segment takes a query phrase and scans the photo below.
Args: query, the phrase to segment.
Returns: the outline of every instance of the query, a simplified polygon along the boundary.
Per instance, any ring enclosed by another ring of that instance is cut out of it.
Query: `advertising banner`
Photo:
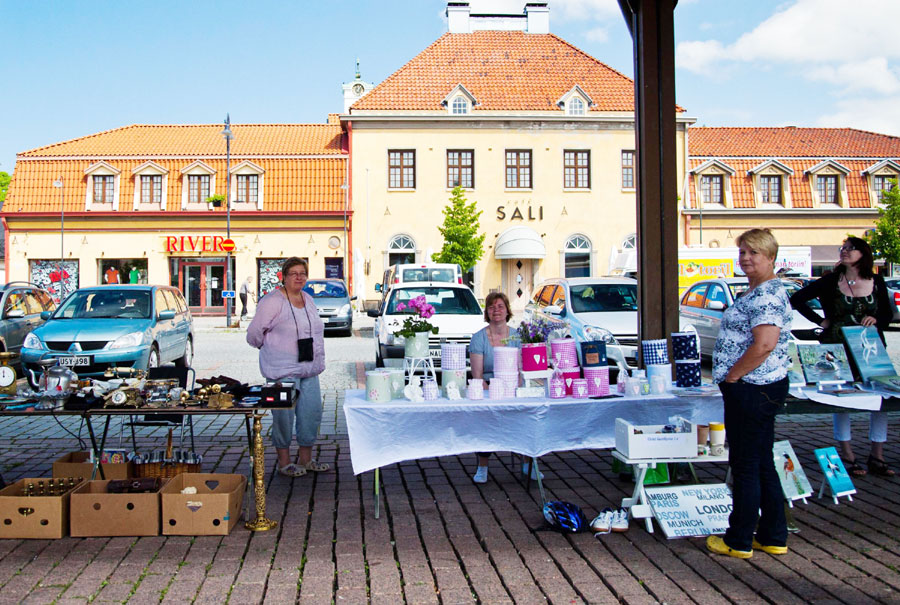
[[[732,509],[732,497],[727,484],[692,485],[646,488],[645,493],[654,516],[667,538],[702,536],[713,534],[724,534],[728,526],[728,518]]]

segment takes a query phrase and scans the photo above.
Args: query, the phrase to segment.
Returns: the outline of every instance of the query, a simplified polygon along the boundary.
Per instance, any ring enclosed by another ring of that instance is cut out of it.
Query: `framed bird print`
[[[774,443],[773,452],[775,467],[780,479],[785,498],[789,501],[800,499],[804,500],[812,495],[812,487],[789,441],[783,440]]]
[[[841,330],[854,367],[861,381],[868,382],[874,377],[883,376],[892,376],[896,377],[897,373],[875,327],[851,326],[843,326]]]
[[[853,376],[844,346],[840,344],[798,344],[797,347],[800,360],[807,382],[817,384],[823,383],[828,384],[839,384],[847,382],[853,382]]]

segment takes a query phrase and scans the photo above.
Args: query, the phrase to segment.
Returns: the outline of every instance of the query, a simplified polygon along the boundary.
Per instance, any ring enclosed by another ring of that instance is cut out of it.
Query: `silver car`
[[[524,315],[527,320],[536,315],[565,325],[578,345],[584,341],[597,340],[606,342],[608,364],[621,369],[634,369],[637,364],[637,281],[629,278],[557,278],[544,281],[537,287],[531,300],[525,308]],[[582,363],[580,346],[576,346],[580,363]]]
[[[893,313],[893,316],[891,322],[900,322],[900,277],[888,277],[884,279],[888,290],[888,295]]]
[[[350,297],[343,280],[334,278],[312,279],[307,281],[304,290],[313,297],[320,317],[323,321],[326,332],[339,332],[347,336],[352,335],[352,316],[351,301],[356,300],[356,296]]]
[[[747,278],[736,277],[704,280],[691,285],[682,297],[680,305],[680,326],[682,330],[695,329],[700,339],[701,356],[711,358],[720,327],[722,315],[749,287]],[[797,342],[806,343],[818,343],[817,334],[819,326],[811,322],[794,309],[792,320],[792,334]],[[781,279],[789,296],[798,291],[801,287],[795,280]],[[816,299],[809,303],[812,308],[817,309],[821,308]]]

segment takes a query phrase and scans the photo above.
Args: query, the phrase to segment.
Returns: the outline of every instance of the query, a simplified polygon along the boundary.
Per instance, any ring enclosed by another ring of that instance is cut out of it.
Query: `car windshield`
[[[732,298],[737,299],[748,290],[749,286],[748,282],[741,282],[739,283],[728,283],[729,287],[732,293]],[[790,297],[802,288],[796,281],[789,279],[781,279],[789,298]],[[808,301],[809,307],[813,309],[822,309],[819,299],[815,298]]]
[[[402,272],[402,282],[425,282],[429,281],[446,282],[454,282],[454,270],[447,268],[426,268],[416,268],[404,269]]]
[[[406,303],[413,298],[424,295],[427,303],[431,304],[435,309],[435,314],[478,315],[482,313],[477,301],[471,291],[464,288],[418,287],[412,288],[394,289],[387,310],[386,314],[405,314],[413,312],[406,309],[398,312],[397,307],[400,303]]]
[[[91,319],[110,318],[133,319],[148,319],[150,315],[150,291],[97,290],[85,290],[75,292],[67,298],[54,315],[54,319]]]
[[[339,282],[319,281],[315,281],[311,280],[306,283],[303,290],[308,293],[314,298],[342,298],[347,296],[347,292],[343,284]]]
[[[887,278],[886,277],[885,282],[888,288],[896,289],[900,288],[900,278]]]
[[[588,284],[586,285],[574,285],[570,287],[572,308],[575,313],[590,312],[610,312],[637,311],[637,284]]]

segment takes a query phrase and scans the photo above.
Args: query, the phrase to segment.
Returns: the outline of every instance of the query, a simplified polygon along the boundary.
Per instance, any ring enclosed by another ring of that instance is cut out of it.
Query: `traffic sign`
[[[234,240],[229,238],[225,238],[221,243],[221,247],[223,251],[227,252],[231,252],[235,250],[236,246]]]
[[[222,293],[222,297],[225,298],[235,298],[235,291],[233,290],[223,290]]]

